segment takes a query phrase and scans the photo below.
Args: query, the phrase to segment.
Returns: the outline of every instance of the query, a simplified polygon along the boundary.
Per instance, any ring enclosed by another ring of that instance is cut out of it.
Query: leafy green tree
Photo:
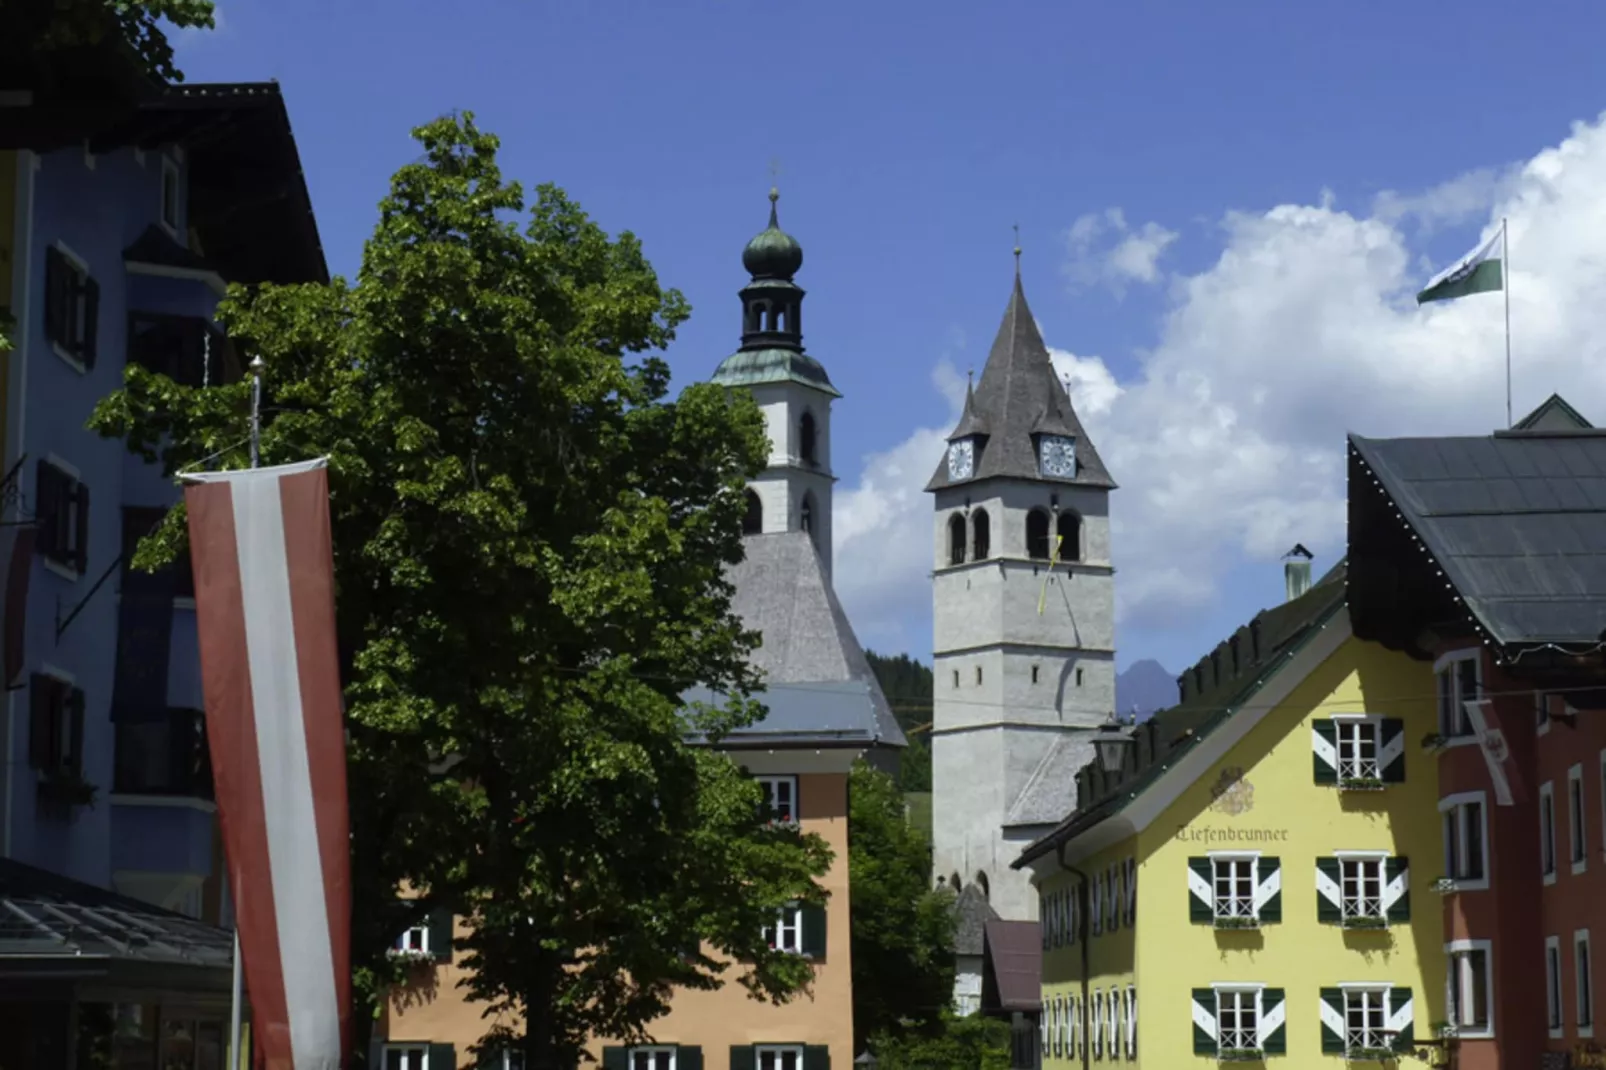
[[[51,60],[68,51],[109,47],[114,51],[124,50],[137,71],[168,81],[183,81],[166,28],[214,28],[215,0],[0,0],[0,57],[6,61],[7,71],[0,81],[20,76],[36,78],[61,73],[52,71]]]
[[[808,985],[810,964],[768,946],[762,931],[785,901],[820,902],[831,851],[819,838],[760,820],[758,787],[722,752],[686,745],[688,730],[712,740],[760,715],[747,656],[755,641],[732,612],[724,568],[740,559],[744,483],[768,455],[761,417],[752,402],[703,383],[668,398],[669,368],[659,356],[688,310],[679,292],[662,289],[633,235],[611,238],[556,187],[540,186],[521,230],[525,196],[498,171],[495,140],[464,114],[419,128],[424,157],[395,174],[355,282],[231,290],[220,314],[237,346],[266,360],[270,387],[260,445],[264,465],[328,455],[347,712],[355,884],[354,959],[370,1007],[395,978],[384,954],[399,931],[443,907],[468,920],[469,993],[525,1025],[490,1040],[523,1049],[532,1070],[576,1066],[587,1036],[640,1040],[675,986],[713,988],[734,978],[760,1000],[784,1001]],[[189,389],[131,363],[123,389],[101,403],[91,424],[172,473],[200,462],[242,467],[248,385]],[[180,507],[138,548],[135,567],[154,567],[183,553],[185,529]],[[734,696],[726,707],[684,710],[681,696],[694,681]]]
[[[892,777],[860,763],[850,775],[849,850],[854,998],[855,1050],[862,1050],[867,1038],[880,1034],[931,1032],[952,1000],[955,976],[953,946],[955,919],[951,896],[931,888],[931,846],[925,835],[906,820],[903,797]]]

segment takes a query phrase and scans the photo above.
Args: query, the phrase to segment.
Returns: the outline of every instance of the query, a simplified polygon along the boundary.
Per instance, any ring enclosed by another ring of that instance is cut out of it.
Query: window
[[[1556,860],[1554,795],[1552,782],[1548,781],[1541,785],[1539,801],[1541,870],[1544,882],[1548,884],[1554,882],[1556,875]]]
[[[978,686],[983,683],[983,667],[979,665],[975,667],[975,681]]]
[[[782,951],[801,954],[803,950],[802,933],[802,907],[798,905],[789,905],[779,909],[775,925],[764,927],[764,935],[771,948]]]
[[[156,531],[169,512],[167,507],[138,507],[126,506],[122,508],[121,574],[119,579],[122,599],[148,596],[164,601],[179,598],[193,599],[195,593],[192,565],[187,551],[175,562],[153,573],[133,570],[131,563],[142,540]]]
[[[1492,999],[1491,944],[1487,941],[1457,941],[1447,946],[1448,966],[1448,1020],[1462,1037],[1491,1037],[1493,1028]]]
[[[1545,693],[1536,691],[1534,695],[1535,699],[1535,712],[1536,734],[1541,735],[1547,734],[1550,728],[1549,699]]]
[[[1572,873],[1577,874],[1583,872],[1587,866],[1586,852],[1585,808],[1582,764],[1575,764],[1568,770],[1568,802],[1570,860]]]
[[[90,275],[85,264],[58,246],[51,246],[46,249],[45,305],[44,325],[46,337],[57,353],[85,370],[94,367],[97,349],[99,285]]]
[[[432,1070],[429,1066],[429,1044],[386,1044],[383,1049],[384,1057],[383,1070]]]
[[[425,923],[410,927],[400,935],[393,946],[395,951],[407,954],[428,955],[430,952],[429,925]]]
[[[1466,716],[1462,702],[1478,700],[1481,690],[1479,650],[1475,648],[1448,654],[1439,660],[1436,670],[1439,722],[1439,733],[1447,738],[1466,737],[1472,734],[1471,725]]]
[[[86,571],[89,534],[89,488],[78,477],[77,473],[49,460],[40,460],[36,469],[35,513],[37,518],[36,551],[49,562],[78,575]]]
[[[671,1046],[650,1046],[629,1049],[629,1070],[676,1070],[676,1049]]]
[[[1485,889],[1489,886],[1487,868],[1488,841],[1486,823],[1486,795],[1480,791],[1447,797],[1439,805],[1443,818],[1446,875],[1461,891]]]
[[[1575,974],[1576,1017],[1577,1034],[1581,1037],[1593,1037],[1593,997],[1592,960],[1588,930],[1577,930],[1573,935]]]
[[[176,236],[179,224],[179,192],[180,178],[177,165],[169,158],[164,157],[162,161],[162,179],[161,186],[160,219],[163,227]]]
[[[1050,557],[1049,534],[1049,515],[1045,510],[1035,509],[1028,513],[1026,520],[1026,550],[1029,558],[1047,561]]]
[[[952,673],[952,686],[957,689],[960,685],[960,673],[956,668]]]
[[[82,775],[82,746],[84,727],[84,693],[68,680],[53,675],[36,673],[30,679],[30,713],[29,764],[35,769],[46,773],[77,777]]]
[[[1383,858],[1346,858],[1339,858],[1341,878],[1341,903],[1342,917],[1346,922],[1352,919],[1383,919]]]
[[[812,493],[805,493],[801,506],[800,517],[800,530],[814,535],[815,506]]]
[[[1096,873],[1091,880],[1090,920],[1092,935],[1101,935],[1103,931],[1103,884],[1102,875]]]
[[[1058,537],[1058,556],[1061,561],[1079,561],[1081,557],[1081,520],[1075,513],[1063,512],[1058,515],[1056,522],[1056,533]]]
[[[1089,1024],[1092,1032],[1092,1040],[1093,1054],[1095,1058],[1102,1058],[1104,1035],[1104,995],[1102,991],[1095,991],[1092,996],[1093,1004],[1092,1020]]]
[[[127,360],[153,373],[165,376],[181,386],[196,388],[233,383],[240,378],[238,359],[232,346],[224,334],[203,318],[140,312],[129,315],[128,327]]]
[[[1558,937],[1547,937],[1545,944],[1547,1019],[1549,1033],[1552,1038],[1561,1037],[1563,1030],[1563,1017],[1561,1003],[1561,959]]]
[[[964,564],[966,551],[964,517],[958,513],[954,513],[950,518],[948,524],[949,547],[948,564],[953,565]]]
[[[1345,1052],[1352,1054],[1377,1052],[1392,1049],[1391,1038],[1388,1032],[1388,988],[1350,987],[1344,989],[1345,1015]]]
[[[153,718],[128,716],[118,719],[114,726],[114,791],[121,794],[138,794],[213,799],[213,786],[204,715],[200,710],[172,708]]]
[[[1255,915],[1254,895],[1256,871],[1256,859],[1252,857],[1222,857],[1212,859],[1212,883],[1214,898],[1214,916],[1219,919],[1252,919]]]
[[[990,556],[990,518],[985,509],[976,509],[972,515],[972,560],[984,560]]]
[[[1353,718],[1335,718],[1334,722],[1337,738],[1338,776],[1340,785],[1347,781],[1380,779],[1377,732],[1379,727],[1376,721]]]
[[[757,778],[763,793],[764,812],[772,822],[794,823],[798,820],[797,793],[798,782],[795,776],[762,776]]]
[[[1032,684],[1037,684],[1039,681],[1039,675],[1040,671],[1039,666],[1035,664],[1031,666],[1031,672],[1030,672]]]
[[[742,524],[743,535],[752,535],[761,533],[763,526],[763,509],[761,499],[754,490],[748,489],[745,493],[745,508]]]
[[[1218,989],[1215,993],[1216,1002],[1217,1044],[1219,1052],[1259,1050],[1260,991],[1255,989]]]
[[[804,1048],[799,1046],[760,1045],[755,1048],[756,1058],[756,1070],[804,1070]],[[655,1066],[652,1070],[662,1070]],[[667,1070],[675,1070],[672,1066]]]
[[[799,457],[805,464],[812,465],[817,464],[817,443],[816,422],[811,413],[805,412],[801,417],[799,423]]]

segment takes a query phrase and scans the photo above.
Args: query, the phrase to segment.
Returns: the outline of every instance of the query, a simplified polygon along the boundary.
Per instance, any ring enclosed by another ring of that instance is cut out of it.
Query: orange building
[[[766,417],[771,445],[769,464],[750,484],[744,529],[745,560],[731,571],[735,611],[762,639],[752,661],[765,678],[767,715],[760,724],[725,737],[720,744],[762,783],[773,812],[824,838],[835,856],[821,883],[830,896],[824,909],[793,907],[781,911],[770,934],[777,946],[812,959],[816,972],[809,990],[780,1007],[755,1001],[732,979],[717,991],[680,991],[666,1016],[650,1026],[652,1044],[631,1047],[600,1037],[589,1048],[606,1070],[847,1070],[854,1059],[848,846],[848,773],[857,759],[892,768],[904,738],[831,585],[830,407],[838,394],[821,364],[802,350],[801,289],[792,281],[803,260],[801,246],[778,227],[773,193],[769,226],[749,243],[742,258],[752,280],[743,290],[743,344],[715,373],[714,382],[750,392]],[[496,1025],[456,987],[462,972],[451,960],[451,925],[442,920],[404,933],[397,947],[422,958],[418,983],[392,993],[369,1056],[375,1070],[450,1070],[470,1066],[517,1070],[517,1056],[473,1064],[470,1050]]]

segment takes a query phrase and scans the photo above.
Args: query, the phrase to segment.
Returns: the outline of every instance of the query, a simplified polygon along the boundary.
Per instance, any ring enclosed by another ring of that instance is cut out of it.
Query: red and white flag
[[[350,855],[344,731],[335,624],[334,582],[326,463],[323,459],[293,465],[185,476],[208,738],[257,1051],[267,1070],[340,1070],[350,1049]]]
[[[1463,707],[1474,734],[1478,741],[1490,774],[1491,783],[1499,806],[1513,806],[1516,798],[1523,796],[1523,785],[1493,703],[1489,699],[1463,700]]]

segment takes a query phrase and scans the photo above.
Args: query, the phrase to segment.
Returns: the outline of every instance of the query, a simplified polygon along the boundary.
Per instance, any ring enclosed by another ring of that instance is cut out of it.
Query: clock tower
[[[1037,902],[1026,874],[1009,868],[1023,847],[1063,819],[1075,806],[1075,772],[1094,756],[1090,737],[1114,712],[1114,603],[1108,503],[1114,484],[1057,375],[1022,290],[1018,261],[1012,294],[982,375],[966,395],[963,414],[927,487],[935,502],[933,778],[934,872],[943,882],[979,886],[993,911],[1010,920],[1036,920]]]

